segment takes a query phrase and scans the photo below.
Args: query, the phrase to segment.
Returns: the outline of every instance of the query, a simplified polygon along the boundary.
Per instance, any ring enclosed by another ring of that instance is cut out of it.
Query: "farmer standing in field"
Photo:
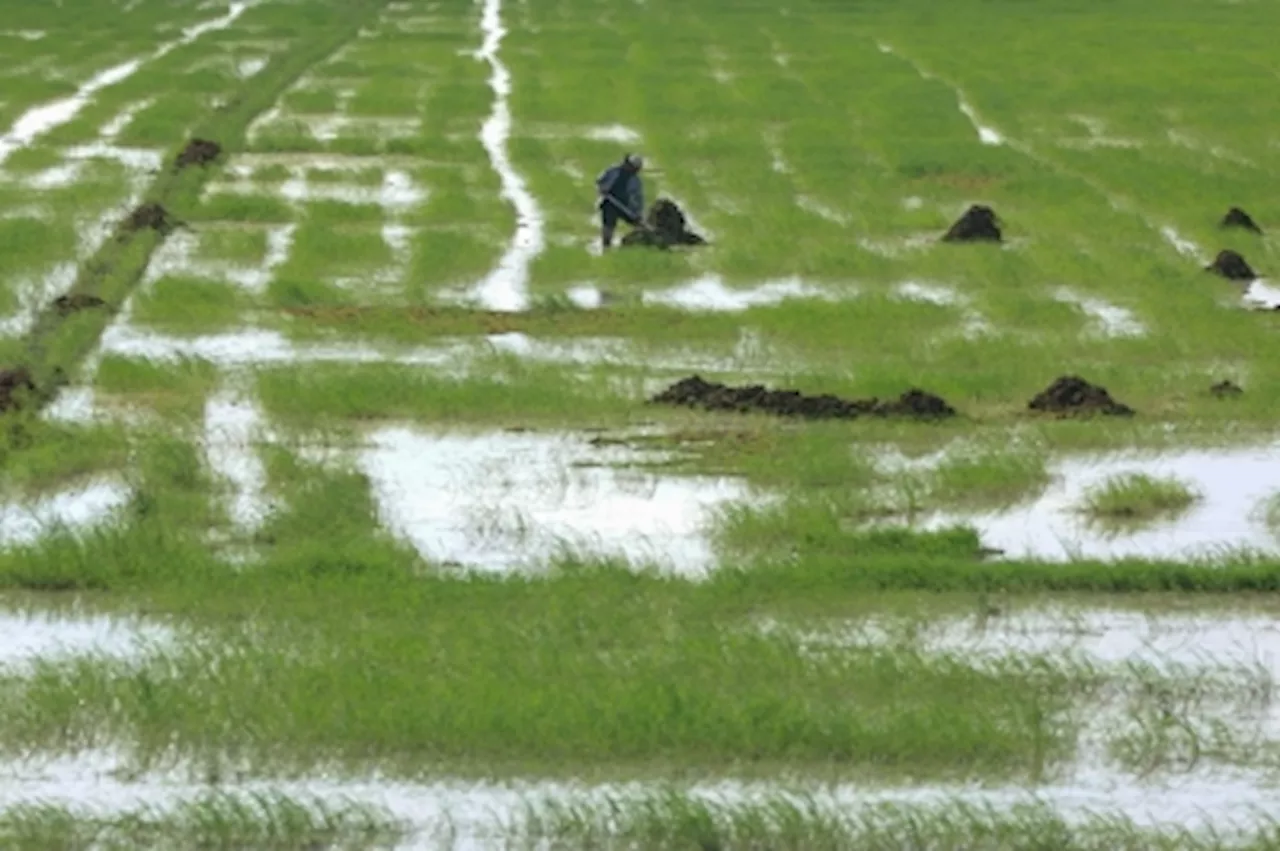
[[[637,227],[642,226],[643,204],[643,189],[639,173],[644,168],[641,155],[628,153],[619,164],[613,165],[600,174],[596,182],[599,198],[598,205],[601,213],[602,227],[602,249],[610,249],[617,222],[621,219]]]

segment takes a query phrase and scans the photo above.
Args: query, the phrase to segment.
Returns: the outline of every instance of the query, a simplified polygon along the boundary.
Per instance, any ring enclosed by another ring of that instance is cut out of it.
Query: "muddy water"
[[[1223,450],[1199,450],[1160,455],[1093,455],[1068,459],[1053,465],[1054,482],[1035,500],[1006,512],[973,514],[951,513],[933,515],[921,524],[928,529],[961,522],[975,526],[985,546],[1003,550],[1008,557],[1067,561],[1075,557],[1109,559],[1128,557],[1160,559],[1184,559],[1213,556],[1229,550],[1246,548],[1275,552],[1278,544],[1264,517],[1264,502],[1280,490],[1280,446]],[[1201,499],[1180,517],[1129,531],[1101,529],[1078,511],[1087,491],[1114,476],[1132,473],[1179,479],[1199,493]]]
[[[91,655],[97,658],[120,660],[140,659],[149,649],[174,643],[175,635],[168,628],[142,620],[98,615],[0,611],[0,673],[11,674],[24,672],[36,661],[56,661],[71,657]]]
[[[74,531],[87,529],[110,520],[128,501],[132,492],[125,485],[114,481],[103,481],[29,501],[8,501],[0,504],[0,545],[10,546],[32,543],[55,528],[62,527]]]
[[[719,477],[680,477],[609,465],[665,460],[665,455],[612,446],[597,447],[581,436],[505,432],[474,435],[418,432],[403,427],[376,431],[357,462],[372,481],[382,520],[433,563],[491,571],[538,568],[563,549],[654,564],[690,576],[704,575],[716,560],[705,533],[716,507],[751,497],[747,486],[739,480]]]
[[[489,849],[502,846],[503,825],[518,826],[528,803],[547,800],[601,803],[606,796],[626,799],[659,792],[658,788],[640,783],[599,784],[528,782],[470,784],[452,781],[404,783],[375,779],[316,778],[275,782],[251,781],[215,788],[189,781],[183,773],[145,774],[131,778],[117,757],[105,752],[90,752],[77,757],[25,761],[0,767],[0,809],[36,801],[103,815],[144,807],[164,809],[217,788],[246,795],[273,792],[303,797],[315,796],[334,804],[343,801],[381,808],[413,832],[397,848]],[[1035,802],[1048,803],[1070,822],[1100,813],[1125,815],[1141,825],[1228,829],[1250,823],[1262,815],[1280,815],[1280,799],[1272,788],[1251,774],[1187,776],[1160,783],[1123,782],[1115,785],[1065,784],[1035,787],[911,786],[894,788],[847,784],[764,783],[725,781],[679,784],[690,796],[711,803],[741,804],[771,798],[790,798],[804,809],[810,801],[823,811],[838,814],[884,803],[925,807],[959,802],[1002,809]]]
[[[508,100],[512,89],[511,74],[499,57],[501,43],[507,32],[502,22],[502,0],[484,0],[481,23],[485,38],[475,57],[491,65],[490,85],[494,96],[492,113],[481,128],[481,140],[501,181],[503,197],[514,205],[517,218],[516,232],[509,247],[495,269],[474,289],[474,297],[487,309],[498,311],[522,311],[529,306],[528,281],[530,264],[545,246],[543,214],[535,198],[511,162],[507,149],[513,123]]]
[[[756,306],[773,305],[794,299],[833,299],[832,293],[796,278],[765,282],[753,287],[740,289],[728,287],[718,275],[708,275],[665,290],[645,292],[642,298],[645,304],[660,304],[693,311],[707,311],[740,312]]]

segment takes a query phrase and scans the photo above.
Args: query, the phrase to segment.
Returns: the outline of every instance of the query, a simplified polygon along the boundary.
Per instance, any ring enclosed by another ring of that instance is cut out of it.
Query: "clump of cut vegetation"
[[[1189,485],[1175,478],[1155,477],[1140,473],[1129,473],[1110,477],[1086,492],[1080,511],[1095,520],[1138,524],[1147,523],[1162,519],[1173,519],[1185,512],[1199,499],[1198,493]]]

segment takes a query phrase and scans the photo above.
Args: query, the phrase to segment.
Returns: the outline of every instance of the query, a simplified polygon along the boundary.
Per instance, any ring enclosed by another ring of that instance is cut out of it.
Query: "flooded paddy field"
[[[40,848],[1280,848],[1280,603],[1280,343],[1277,335],[1280,130],[1271,108],[1276,10],[1264,3],[1126,0],[1105,13],[1069,0],[1052,6],[787,3],[728,9],[717,3],[478,0],[67,0],[12,9],[0,34],[0,674],[0,846]],[[649,224],[602,251],[592,179],[628,152],[642,152]]]

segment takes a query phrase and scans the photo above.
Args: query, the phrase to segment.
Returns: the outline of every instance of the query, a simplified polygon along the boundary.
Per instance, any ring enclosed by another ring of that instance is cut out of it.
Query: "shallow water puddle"
[[[1280,310],[1280,288],[1261,278],[1248,283],[1245,288],[1243,299],[1246,306],[1268,310]]]
[[[743,481],[722,477],[684,477],[608,465],[662,461],[668,456],[617,446],[597,447],[581,436],[505,432],[473,435],[425,432],[389,427],[373,433],[370,447],[360,452],[359,465],[373,483],[380,513],[391,530],[411,541],[423,556],[434,563],[491,571],[537,569],[564,549],[655,564],[686,575],[701,575],[712,568],[716,558],[703,532],[715,508],[751,496]]]
[[[107,752],[89,751],[75,757],[32,758],[0,765],[0,809],[38,802],[103,816],[144,807],[163,809],[216,790],[247,795],[275,793],[380,808],[411,831],[396,847],[403,849],[505,847],[502,836],[521,823],[529,804],[550,800],[562,803],[603,803],[608,799],[637,799],[671,789],[641,782],[598,784],[571,782],[397,782],[375,777],[342,779],[327,776],[292,780],[251,780],[214,786],[193,782],[185,771],[131,773],[125,761]],[[1076,822],[1101,814],[1125,815],[1141,826],[1213,827],[1226,831],[1280,815],[1280,798],[1262,776],[1247,772],[1182,775],[1163,782],[1142,782],[1094,773],[1080,777],[1077,782],[1026,787],[948,784],[892,787],[837,783],[710,781],[678,786],[691,797],[714,804],[742,804],[784,798],[806,811],[811,803],[824,813],[856,812],[860,807],[892,803],[922,807],[960,803],[1003,810],[1040,801],[1054,807],[1066,821]]]
[[[270,438],[263,432],[265,419],[258,405],[246,396],[227,389],[209,398],[205,407],[205,452],[210,469],[230,486],[231,491],[228,509],[232,524],[239,532],[250,533],[259,527],[271,510],[272,504],[267,495],[268,479],[265,466],[254,447],[255,440]]]
[[[968,616],[946,615],[925,620],[874,616],[826,629],[789,630],[773,622],[761,623],[765,632],[790,631],[802,640],[819,644],[872,647],[904,642],[925,652],[994,658],[1069,654],[1103,666],[1121,666],[1136,662],[1181,669],[1261,668],[1271,677],[1280,679],[1280,621],[1272,614],[1198,612],[1154,613],[1121,609],[1052,606]]]
[[[1208,557],[1230,549],[1251,548],[1277,552],[1277,542],[1262,513],[1265,500],[1280,490],[1280,446],[1143,456],[1099,455],[1068,459],[1053,465],[1055,481],[1033,502],[1002,513],[960,514],[934,514],[921,525],[934,529],[959,523],[975,526],[985,546],[1003,550],[1008,557],[1059,560],[1078,558],[1114,559],[1127,557],[1169,559]],[[1129,531],[1100,528],[1077,511],[1088,490],[1118,474],[1140,473],[1159,478],[1173,477],[1185,482],[1202,497],[1183,516]]]
[[[778,304],[788,300],[805,298],[831,300],[833,296],[829,292],[795,278],[766,282],[747,289],[731,289],[716,275],[707,275],[686,284],[659,291],[646,291],[641,298],[645,304],[659,304],[697,311],[719,311],[734,312],[743,311],[755,306]]]
[[[511,243],[496,267],[473,291],[473,297],[489,310],[512,312],[526,310],[530,302],[528,291],[529,265],[545,246],[543,212],[521,176],[512,165],[507,149],[512,127],[509,99],[512,87],[510,72],[499,57],[501,43],[507,31],[503,25],[501,0],[484,0],[481,22],[484,39],[475,57],[491,66],[490,86],[494,95],[492,111],[482,127],[480,138],[501,181],[503,197],[514,206],[517,218],[516,231]]]
[[[131,495],[131,490],[121,483],[107,480],[33,500],[21,502],[9,501],[0,504],[0,544],[11,545],[31,544],[57,527],[73,530],[83,530],[105,522],[126,505]]]
[[[1061,287],[1054,291],[1053,297],[1058,301],[1076,306],[1093,320],[1097,332],[1106,337],[1140,336],[1146,333],[1146,329],[1133,313],[1127,309],[1112,304],[1101,298],[1083,295],[1069,288]]]
[[[23,671],[36,661],[58,661],[69,657],[88,656],[118,660],[138,659],[155,646],[171,645],[175,640],[175,633],[167,627],[140,619],[78,613],[72,615],[44,612],[0,612],[0,672],[7,674]]]
[[[0,164],[17,150],[26,146],[48,131],[73,119],[98,91],[114,85],[130,77],[145,63],[162,57],[178,47],[189,44],[205,33],[230,26],[250,5],[245,2],[236,2],[229,5],[227,14],[186,28],[180,38],[161,45],[148,57],[125,62],[100,72],[89,79],[72,95],[32,109],[23,114],[6,134],[0,137]]]

